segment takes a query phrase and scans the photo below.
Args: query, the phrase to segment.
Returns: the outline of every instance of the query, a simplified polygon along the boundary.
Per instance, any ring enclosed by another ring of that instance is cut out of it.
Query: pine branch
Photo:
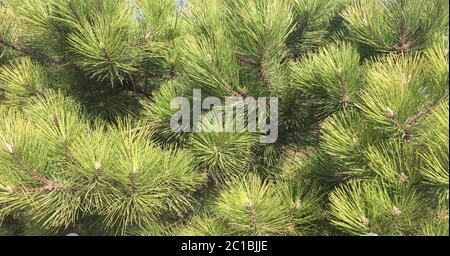
[[[92,179],[92,183],[94,184],[98,184],[99,180],[100,182],[100,178],[102,171],[102,165],[101,167],[100,163],[96,162],[95,165],[95,173],[93,178]]]
[[[37,96],[42,96],[45,94],[40,90],[35,87],[37,86],[32,85],[26,81],[24,81],[23,86],[34,95]]]
[[[261,81],[265,88],[270,88],[270,82],[265,65],[264,64],[265,50],[264,50],[263,50],[260,57],[258,61],[256,61],[240,53],[236,53],[235,56],[241,63],[251,67],[252,68],[256,70],[259,76]],[[267,47],[264,47],[264,49],[267,49]]]
[[[132,195],[135,196],[137,195],[137,170],[135,169],[133,169],[130,175],[131,192]]]
[[[245,55],[240,53],[236,53],[235,55],[238,60],[242,63],[257,69],[259,69],[260,65],[259,63],[246,56]]]
[[[395,50],[403,52],[404,51],[408,50],[416,44],[419,39],[420,38],[416,38],[409,42],[408,41],[408,35],[406,29],[405,21],[402,19],[400,23],[400,41],[401,45],[398,45],[398,44],[393,47]]]
[[[127,80],[123,83],[123,89],[134,92],[140,94],[144,95],[146,97],[150,97],[151,95],[151,90],[141,85],[136,83],[134,79],[131,75],[129,75]]]
[[[259,226],[259,222],[256,210],[251,199],[250,198],[246,205],[247,210],[248,209],[250,216],[251,221],[253,224],[255,234],[259,234],[260,227]]]
[[[7,144],[6,147],[7,151],[11,157],[21,168],[21,169],[27,173],[37,181],[43,184],[45,186],[44,187],[36,189],[32,189],[32,191],[38,192],[54,190],[65,190],[63,191],[71,190],[72,188],[68,186],[57,183],[53,180],[49,179],[42,175],[37,171],[19,155],[19,153],[15,151],[13,146],[11,144]]]
[[[444,89],[444,91],[439,98],[435,100],[433,104],[425,109],[414,115],[409,117],[406,121],[402,126],[405,130],[407,130],[411,128],[413,126],[421,119],[427,116],[431,113],[432,113],[434,109],[438,106],[443,98],[447,95],[448,95],[448,87]]]
[[[365,21],[366,23],[364,24],[367,31],[372,38],[376,42],[388,49],[391,49],[394,48],[390,46],[385,43],[384,40],[377,35],[376,34],[371,27],[367,22],[367,21]]]
[[[268,49],[268,45],[266,43],[261,53],[261,55],[259,61],[259,67],[258,71],[262,82],[265,88],[270,88],[270,82],[265,64],[264,65],[264,61],[267,49]]]
[[[149,41],[152,39],[151,32],[149,31],[150,32],[146,32],[145,35],[137,39],[136,42],[132,44],[134,48],[135,47],[139,47],[144,45]]]
[[[66,158],[73,163],[77,162],[76,161],[71,154],[68,140],[65,138],[61,138],[60,141],[62,148],[63,146],[63,151]],[[56,129],[60,130],[64,128],[61,125],[60,121],[56,115],[54,113],[52,116],[52,120],[53,124],[58,128]]]
[[[240,53],[236,53],[235,55],[238,60],[239,61],[243,64],[247,65],[256,70],[259,76],[261,81],[265,88],[269,88],[270,82],[268,77],[267,72],[263,63],[263,54],[259,61],[256,61]]]
[[[33,59],[43,62],[49,62],[57,65],[61,65],[63,64],[60,60],[51,57],[42,52],[40,52],[26,48],[23,47],[16,43],[13,43],[9,42],[3,38],[0,37],[0,44],[11,49],[19,52]]]
[[[81,24],[82,20],[81,17],[78,12],[76,8],[71,0],[68,1],[68,6],[70,10],[72,15],[78,23],[79,24]]]

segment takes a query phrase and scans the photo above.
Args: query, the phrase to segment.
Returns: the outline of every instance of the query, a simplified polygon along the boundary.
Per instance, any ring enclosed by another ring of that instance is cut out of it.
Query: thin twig
[[[0,37],[0,45],[2,45],[6,47],[21,53],[32,58],[40,61],[44,61],[59,65],[60,65],[64,64],[60,61],[45,54],[46,53],[36,51],[31,49],[25,48],[16,43],[12,43]]]

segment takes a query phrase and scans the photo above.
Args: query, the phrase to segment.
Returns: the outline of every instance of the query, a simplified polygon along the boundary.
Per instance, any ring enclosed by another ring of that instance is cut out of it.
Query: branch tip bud
[[[12,144],[9,144],[7,143],[6,142],[5,147],[8,152],[8,153],[13,154],[14,152],[14,148]]]

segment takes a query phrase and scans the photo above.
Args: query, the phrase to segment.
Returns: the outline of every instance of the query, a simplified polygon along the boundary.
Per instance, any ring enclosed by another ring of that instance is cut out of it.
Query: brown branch
[[[151,95],[151,91],[145,87],[136,83],[131,75],[128,75],[128,79],[123,83],[123,89],[144,95],[146,97],[150,97]]]
[[[100,164],[98,163],[96,163],[95,166],[95,172],[94,176],[92,180],[92,183],[97,184],[99,182],[101,173],[102,173],[102,168]]]
[[[391,108],[387,108],[386,112],[386,116],[395,124],[398,129],[402,128],[402,124],[400,122],[397,118],[395,113]]]
[[[43,184],[43,187],[34,189],[30,189],[38,192],[54,190],[71,190],[71,188],[67,186],[60,184],[59,184],[54,181],[49,179],[42,175],[32,167],[29,163],[22,159],[20,155],[15,151],[12,145],[7,144],[7,150],[12,159],[19,165],[21,169],[27,173],[37,181]]]
[[[81,17],[78,13],[76,7],[74,6],[72,1],[68,1],[68,6],[72,14],[72,15],[80,25],[82,20]]]
[[[239,61],[244,64],[245,64],[254,68],[259,68],[259,63],[258,63],[250,58],[246,56],[245,55],[240,53],[236,53],[235,55],[238,60]]]
[[[400,42],[403,44],[401,45],[406,45],[407,43],[407,34],[405,22],[402,18],[402,21],[400,23]]]
[[[401,43],[400,47],[399,45],[394,46],[394,49],[398,51],[404,51],[409,49],[419,43],[423,40],[423,36],[428,34],[431,30],[431,27],[433,26],[428,27],[428,29],[420,35],[408,42],[407,40],[408,38],[406,37],[408,37],[405,26],[403,20],[400,25],[400,39]]]
[[[301,54],[302,53],[298,51],[300,50],[298,46],[298,45],[303,39],[304,41],[305,36],[308,31],[310,27],[311,20],[309,17],[306,21],[300,24],[299,22],[296,26],[296,27],[295,31],[291,32],[293,33],[289,35],[288,41],[294,40],[295,43],[297,43],[295,51],[291,51],[291,56],[292,54],[293,58],[299,58]]]
[[[99,47],[103,55],[103,57],[105,57],[108,63],[108,64],[112,66],[113,62],[113,61],[109,53],[107,52],[105,44],[102,42],[100,42]]]
[[[19,188],[12,188],[8,190],[11,193],[18,193],[22,192],[29,193],[42,193],[47,191],[51,191],[52,189],[47,188],[49,187],[43,186],[45,187],[33,188],[25,188],[27,189]]]
[[[264,63],[265,50],[263,50],[260,57],[260,65],[259,69],[258,69],[261,80],[263,84],[266,88],[269,88],[270,86],[270,81]]]
[[[2,45],[6,47],[21,53],[34,59],[41,61],[49,62],[57,65],[61,65],[64,64],[60,61],[45,54],[46,53],[36,51],[31,49],[25,48],[16,43],[12,43],[0,37],[0,45]]]
[[[239,62],[240,62],[255,69],[260,77],[261,81],[265,87],[270,87],[270,82],[265,66],[263,62],[265,51],[263,51],[260,56],[259,61],[256,61],[240,53],[236,53],[235,56]]]
[[[438,106],[441,101],[448,93],[448,89],[446,87],[443,92],[439,98],[435,100],[435,102],[431,105],[425,109],[421,111],[416,114],[409,117],[406,120],[403,124],[398,121],[394,112],[389,108],[386,112],[387,117],[396,125],[398,129],[400,129],[404,131],[408,131],[410,129],[421,119],[427,116],[432,113],[433,110]]]
[[[373,40],[378,41],[376,42],[380,44],[384,47],[388,49],[395,49],[395,47],[392,47],[386,44],[383,39],[379,37],[367,23],[365,26],[367,29],[368,34],[369,32],[369,36],[371,36]]]
[[[338,76],[339,82],[341,85],[342,86],[341,91],[341,99],[343,102],[347,102],[350,101],[350,97],[349,93],[348,84],[344,76],[344,72],[341,70],[338,71]]]
[[[60,140],[61,145],[63,148],[64,154],[68,159],[74,163],[76,162],[70,151],[69,144],[66,138],[62,137]],[[53,123],[60,131],[62,127],[58,118],[54,113],[51,117]]]
[[[166,78],[166,79],[170,81],[170,80],[174,80],[176,76],[177,73],[176,68],[175,62],[171,62],[170,65],[170,69]]]
[[[406,130],[410,129],[410,128],[416,124],[418,120],[427,116],[433,111],[440,102],[442,97],[438,98],[433,104],[425,109],[414,115],[409,117],[403,125],[402,127]]]
[[[254,226],[254,230],[257,235],[259,232],[260,227],[259,226],[259,221],[257,215],[256,209],[254,207],[253,203],[250,198],[246,205],[246,207],[249,211],[250,213],[250,217],[252,222]]]
[[[409,49],[418,42],[419,38],[417,38],[409,42],[407,40],[406,24],[402,21],[400,24],[400,39],[401,45],[397,44],[393,46],[392,47],[388,45],[377,35],[367,23],[365,26],[367,30],[367,31],[372,38],[374,40],[378,43],[382,45],[383,47],[397,51],[404,51]]]
[[[44,95],[42,91],[37,88],[35,87],[37,86],[32,85],[27,82],[26,81],[23,85],[25,88],[33,94],[38,96],[42,96]]]
[[[169,73],[167,79],[168,81],[175,79],[176,75],[177,75],[177,71],[176,60],[173,60],[173,58],[170,62],[170,68]],[[173,51],[174,51],[176,47],[174,39],[172,37],[171,42],[170,50]],[[177,17],[175,27],[177,23],[178,22],[178,18]]]
[[[146,43],[152,39],[152,33],[149,31],[145,33],[145,35],[137,39],[135,43],[134,42],[133,47],[138,47],[142,46]]]
[[[133,169],[130,177],[131,187],[131,191],[132,195],[136,195],[137,193],[137,170],[135,169]]]
[[[398,43],[396,46],[393,47],[398,51],[404,51],[409,49],[411,45],[408,41],[408,36],[407,34],[405,21],[402,19],[400,22],[400,34],[399,38],[400,42],[400,46]]]

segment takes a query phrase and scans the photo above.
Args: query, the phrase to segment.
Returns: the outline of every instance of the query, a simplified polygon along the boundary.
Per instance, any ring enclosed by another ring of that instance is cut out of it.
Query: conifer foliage
[[[190,0],[181,5],[172,0],[0,0],[0,235],[62,235],[73,232],[85,235],[449,235],[449,197],[448,0]],[[274,144],[260,144],[256,134],[237,132],[173,132],[170,127],[171,118],[177,111],[170,102],[175,98],[183,96],[193,103],[193,89],[200,89],[203,97],[279,97],[279,138]]]

